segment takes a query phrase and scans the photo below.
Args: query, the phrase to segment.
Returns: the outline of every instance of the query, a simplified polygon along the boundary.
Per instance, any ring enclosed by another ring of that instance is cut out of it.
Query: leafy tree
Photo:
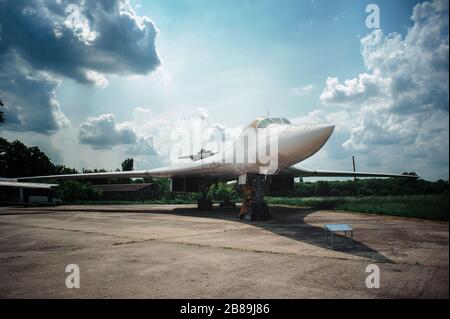
[[[33,147],[29,148],[18,140],[14,141],[10,143],[3,139],[0,141],[2,152],[1,150],[2,168],[2,175],[8,177],[30,176],[47,175],[54,173],[54,166],[46,155],[37,147]]]
[[[9,142],[5,139],[0,137],[0,176],[7,176],[7,163],[8,165],[5,155],[6,157],[6,152],[9,145]]]
[[[0,176],[7,177],[33,176],[44,175],[50,175],[55,173],[55,167],[46,154],[37,147],[28,147],[19,141],[8,142],[6,139],[0,138]]]
[[[316,192],[317,196],[329,196],[331,192],[331,189],[330,184],[325,181],[317,181],[316,184]]]
[[[439,180],[435,182],[427,181],[420,179],[390,178],[384,179],[374,178],[368,179],[357,179],[358,194],[366,196],[408,195],[433,194],[448,194],[449,190],[449,186],[448,181]],[[354,183],[351,179],[344,181],[318,181],[313,183],[309,182],[295,183],[295,192],[289,196],[311,197],[318,196],[354,196]]]
[[[54,173],[55,171],[55,167],[53,163],[52,163],[45,153],[41,151],[38,147],[29,147],[28,150],[29,154],[29,158],[31,166],[30,167],[30,171],[31,171],[29,176],[34,176],[33,172],[39,172],[35,174],[37,175],[50,175]]]
[[[235,200],[239,198],[235,185],[229,185],[225,183],[219,183],[209,189],[209,195],[212,199],[220,201],[227,200],[225,199]]]
[[[54,173],[55,175],[77,174],[78,172],[76,169],[70,168],[62,164],[58,164],[60,165],[56,165],[55,168]]]
[[[100,199],[102,194],[99,190],[95,188],[90,184],[85,182],[67,180],[69,181],[64,181],[60,182],[58,186],[55,189],[56,194],[64,201],[83,200],[91,200]]]
[[[122,171],[132,171],[133,169],[134,164],[134,160],[132,158],[128,158],[124,160],[121,165],[122,167]]]
[[[144,182],[149,183],[153,183],[155,188],[156,193],[160,199],[171,198],[172,195],[170,191],[170,179],[168,178],[155,179],[151,178],[144,178]]]

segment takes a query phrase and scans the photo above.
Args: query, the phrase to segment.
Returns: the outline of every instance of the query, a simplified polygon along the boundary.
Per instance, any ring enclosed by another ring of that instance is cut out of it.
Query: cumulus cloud
[[[47,133],[67,126],[69,122],[62,112],[59,104],[55,96],[55,89],[59,85],[59,81],[53,76],[46,72],[33,70],[27,63],[16,56],[9,54],[3,54],[4,59],[0,56],[0,95],[5,104],[5,113],[7,128],[15,130],[30,130],[41,133]]]
[[[336,104],[342,106],[349,106],[356,103],[371,102],[383,95],[389,85],[389,80],[383,78],[373,74],[362,73],[357,78],[345,80],[343,84],[339,82],[338,78],[334,77],[328,77],[326,81],[326,87],[319,99],[325,104]]]
[[[413,25],[403,37],[399,32],[386,35],[379,29],[372,32],[361,40],[361,52],[368,71],[342,82],[334,77],[328,77],[325,88],[319,98],[324,105],[342,107],[353,121],[359,123],[352,126],[350,137],[342,145],[347,150],[373,150],[377,145],[401,148],[403,153],[413,157],[419,157],[430,151],[434,158],[439,157],[441,162],[446,162],[448,171],[448,125],[449,81],[448,0],[437,0],[418,4],[414,8],[411,18]]]
[[[63,124],[63,117],[55,96],[56,79],[65,77],[73,79],[83,84],[104,87],[108,85],[107,75],[148,74],[161,64],[155,45],[155,39],[158,31],[154,23],[148,17],[136,15],[127,0],[96,1],[92,0],[29,1],[18,0],[16,1],[0,1],[1,38],[0,43],[0,74],[6,74],[0,80],[0,93],[7,106],[6,114],[9,124],[7,128],[45,132],[52,132]],[[32,100],[26,97],[28,91],[20,86],[26,82],[31,91],[37,91],[42,84],[38,81],[30,81],[27,77],[42,78],[47,77],[41,81],[45,84],[43,95],[52,97],[50,102],[45,103],[45,98],[36,98]],[[43,113],[47,112],[46,116],[33,118],[27,115],[34,112]],[[12,88],[10,83],[17,83],[16,87]],[[37,87],[31,87],[34,82]]]
[[[131,144],[135,143],[138,140],[135,132],[129,125],[121,123],[116,123],[116,117],[112,114],[103,114],[97,117],[90,117],[80,126],[79,135],[79,139],[82,144],[89,144],[96,148],[109,148],[116,145]]]
[[[138,137],[133,144],[129,145],[126,150],[129,154],[139,156],[141,155],[146,156],[157,156],[159,155],[155,148],[153,140],[153,137]]]
[[[240,127],[230,128],[217,123],[211,124],[207,123],[207,118],[199,119],[198,113],[205,115],[206,110],[203,112],[195,108],[197,112],[193,112],[189,118],[165,114],[154,115],[152,109],[145,107],[135,107],[132,113],[134,118],[130,121],[118,122],[113,114],[104,114],[97,117],[89,117],[80,127],[78,135],[80,144],[85,144],[97,149],[112,149],[123,152],[127,156],[132,156],[140,163],[140,167],[146,168],[155,163],[162,165],[170,165],[173,160],[178,160],[176,156],[183,156],[197,153],[202,148],[217,152],[232,142],[242,130]],[[172,157],[174,148],[181,153]]]
[[[89,117],[85,122],[81,124],[78,133],[78,139],[81,144],[88,145],[95,149],[101,149],[105,150],[117,147],[121,147],[123,152],[128,156],[145,157],[150,157],[159,156],[154,143],[154,136],[147,131],[136,129],[144,126],[144,124],[148,125],[148,120],[151,113],[150,109],[138,107],[133,110],[134,117],[133,121],[118,122],[114,114],[103,114],[96,117]]]

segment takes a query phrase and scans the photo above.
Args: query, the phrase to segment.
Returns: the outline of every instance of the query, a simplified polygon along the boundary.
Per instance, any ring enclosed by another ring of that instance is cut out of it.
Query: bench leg
[[[333,250],[334,244],[334,232],[331,232],[331,247]]]

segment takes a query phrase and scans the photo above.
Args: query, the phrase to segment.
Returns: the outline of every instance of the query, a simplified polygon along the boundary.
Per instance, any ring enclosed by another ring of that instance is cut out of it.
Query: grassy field
[[[387,215],[449,221],[449,195],[409,195],[407,196],[378,196],[360,197],[356,198],[352,197],[273,197],[265,196],[268,203],[274,205],[283,205],[309,207],[320,209],[325,209],[340,210],[353,212],[370,213]],[[76,201],[64,204],[97,205],[102,205],[113,204],[117,205],[124,204],[128,205],[133,204],[196,204],[196,200],[184,199],[165,199],[161,200],[131,201]]]
[[[449,221],[449,195],[410,195],[406,196],[376,196],[353,198],[355,197],[321,197],[303,198],[265,197],[270,204],[282,204],[286,205],[311,207],[319,209],[330,209],[354,212],[371,213],[396,216]]]

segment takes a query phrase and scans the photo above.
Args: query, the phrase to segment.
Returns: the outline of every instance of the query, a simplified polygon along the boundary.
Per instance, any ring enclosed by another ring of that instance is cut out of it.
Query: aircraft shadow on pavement
[[[238,219],[238,208],[230,209],[216,208],[206,211],[200,211],[195,208],[175,208],[171,211],[163,211],[166,213],[194,217],[221,219],[245,223],[255,226],[285,237],[323,248],[332,249],[325,244],[325,235],[323,227],[312,225],[305,222],[305,217],[319,210],[304,208],[293,208],[276,206],[272,206],[272,219],[267,221],[242,221]],[[395,263],[385,256],[361,242],[339,234],[334,234],[334,245],[333,250],[353,255],[371,259],[377,262],[388,263]]]

